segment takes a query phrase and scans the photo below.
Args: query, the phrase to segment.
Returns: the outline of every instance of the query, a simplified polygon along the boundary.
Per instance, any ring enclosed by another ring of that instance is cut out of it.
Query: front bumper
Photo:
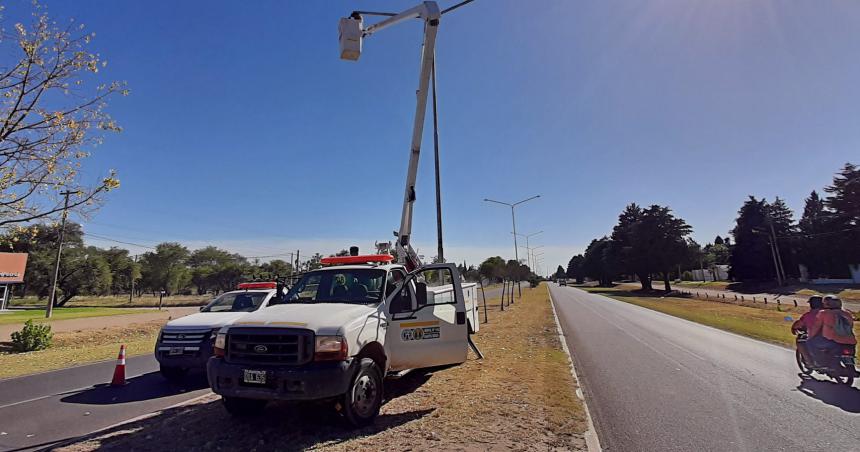
[[[314,400],[330,398],[345,394],[356,369],[353,358],[345,361],[312,363],[294,367],[239,364],[228,363],[224,359],[212,357],[207,364],[207,375],[210,386],[214,392],[223,396],[267,400]],[[267,383],[263,385],[243,383],[243,378],[245,369],[254,370],[265,370]]]
[[[172,367],[188,369],[196,369],[205,370],[208,359],[213,355],[213,342],[208,338],[198,344],[178,346],[174,345],[163,345],[160,340],[156,343],[155,352],[155,357],[160,364],[165,367]],[[170,354],[171,349],[182,348],[184,351],[180,354]]]

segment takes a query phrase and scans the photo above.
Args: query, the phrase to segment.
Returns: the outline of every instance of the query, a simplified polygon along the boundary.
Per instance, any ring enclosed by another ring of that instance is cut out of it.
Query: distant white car
[[[563,278],[559,278],[558,280],[558,284],[561,286],[567,286],[567,280]]]
[[[216,334],[224,326],[229,325],[246,314],[266,307],[276,292],[276,282],[263,282],[261,283],[243,283],[239,285],[238,290],[224,293],[200,309],[200,313],[193,314],[170,321],[162,329],[155,347],[155,356],[159,363],[162,375],[169,380],[180,380],[188,371],[194,369],[205,370],[207,361],[213,353],[213,345]]]

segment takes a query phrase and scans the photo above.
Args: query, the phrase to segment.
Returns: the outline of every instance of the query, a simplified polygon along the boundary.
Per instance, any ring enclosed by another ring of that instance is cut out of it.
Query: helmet
[[[842,309],[842,301],[835,295],[828,295],[824,297],[823,302],[825,309]]]
[[[807,301],[810,306],[811,309],[821,309],[823,304],[823,297],[820,295],[814,295],[810,297],[809,297],[808,301]]]

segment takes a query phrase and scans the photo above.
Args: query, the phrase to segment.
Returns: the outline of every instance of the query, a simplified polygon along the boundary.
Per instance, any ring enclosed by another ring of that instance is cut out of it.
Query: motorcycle
[[[833,379],[838,383],[848,386],[852,385],[855,378],[859,376],[855,366],[855,361],[856,345],[841,345],[836,351],[836,353],[826,358],[827,362],[820,363],[814,362],[809,362],[801,351],[801,347],[805,347],[805,343],[808,338],[806,332],[801,331],[797,333],[797,338],[796,361],[801,373],[805,375],[811,375],[813,371],[824,375]],[[810,350],[809,354],[817,353],[818,355],[822,354],[820,351],[814,352]],[[818,357],[819,361],[826,357]]]

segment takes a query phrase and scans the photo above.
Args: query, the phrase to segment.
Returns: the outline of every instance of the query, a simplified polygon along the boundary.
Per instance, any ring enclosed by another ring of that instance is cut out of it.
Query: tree
[[[832,184],[824,189],[829,195],[826,201],[827,206],[834,211],[836,215],[842,217],[852,226],[860,226],[860,168],[850,163],[846,163],[842,170],[835,176]]]
[[[212,246],[208,246],[191,253],[188,259],[188,264],[191,269],[191,281],[197,288],[198,293],[202,294],[212,290],[216,292],[233,290],[246,274],[250,275],[252,270],[246,259],[240,255]]]
[[[669,290],[669,274],[672,269],[686,259],[688,248],[687,237],[693,229],[683,220],[674,216],[668,207],[653,205],[644,210],[635,204],[629,204],[620,215],[618,224],[613,229],[611,246],[608,251],[620,264],[624,270],[638,276],[643,290],[651,290],[651,273],[662,272],[666,290]]]
[[[662,272],[665,290],[670,291],[669,275],[673,268],[685,260],[688,252],[688,244],[687,238],[693,229],[682,219],[674,216],[669,208],[657,205],[653,205],[643,211],[641,217],[633,229],[633,253],[636,259],[649,274],[653,272]],[[644,283],[642,289],[646,289]]]
[[[816,191],[812,191],[809,197],[805,201],[804,211],[798,226],[800,234],[799,251],[800,262],[807,267],[810,278],[827,277],[848,277],[848,267],[840,258],[843,245],[840,240],[840,222],[834,219],[833,213],[827,209],[825,201],[820,197]]]
[[[262,276],[267,279],[273,279],[276,277],[284,277],[290,275],[292,272],[292,265],[284,260],[276,259],[260,265],[260,269],[263,274]]]
[[[639,222],[643,212],[641,208],[634,203],[630,203],[619,216],[618,222],[614,228],[611,237],[610,247],[607,251],[611,256],[612,260],[619,264],[622,271],[628,274],[637,276],[642,284],[642,289],[651,290],[651,276],[647,267],[647,263],[641,259],[642,256],[634,251],[634,233],[635,225]]]
[[[63,306],[76,296],[84,294],[97,295],[106,295],[110,293],[113,283],[113,273],[105,251],[95,247],[86,247],[83,243],[83,231],[78,223],[66,223],[64,243],[57,282],[57,295],[54,306],[59,307]],[[0,238],[0,242],[4,251],[29,253],[27,268],[24,281],[24,293],[33,293],[41,299],[49,296],[56,259],[56,248],[58,244],[59,225],[36,224],[27,229],[27,233],[13,232]]]
[[[114,294],[131,291],[132,284],[132,280],[136,281],[140,279],[140,265],[133,260],[129,255],[129,251],[115,247],[105,250],[98,250],[109,267],[111,276],[111,281],[110,293]]]
[[[725,243],[722,237],[718,235],[717,235],[715,239],[714,240],[714,245],[725,245]]]
[[[94,186],[87,186],[80,181],[79,169],[90,153],[87,149],[102,142],[104,132],[121,130],[105,111],[107,100],[115,94],[128,94],[122,83],[103,84],[87,89],[105,63],[99,56],[86,50],[94,36],[72,22],[61,28],[48,17],[43,7],[37,4],[33,19],[29,24],[15,23],[13,32],[0,35],[0,47],[5,55],[15,55],[8,66],[0,69],[0,150],[0,228],[24,224],[34,220],[55,215],[63,210],[62,191],[71,191],[70,208],[88,212],[97,205],[104,193],[120,186],[114,172],[110,173]]]
[[[558,279],[563,279],[567,277],[566,272],[564,268],[560,265],[559,265],[555,273],[555,278]]]
[[[156,252],[146,252],[141,259],[141,284],[153,292],[164,290],[168,296],[188,286],[191,281],[191,273],[186,265],[190,254],[187,248],[178,243],[172,242],[167,242],[156,245]]]
[[[850,264],[860,264],[860,168],[847,162],[842,170],[834,177],[832,185],[824,188],[828,195],[824,204],[830,209],[832,216],[832,222],[830,226],[833,232],[829,238],[839,251],[833,255],[842,267],[846,267]]]
[[[566,277],[575,279],[577,284],[583,284],[585,276],[583,270],[583,265],[585,258],[581,253],[572,257],[569,262],[566,272]]]
[[[612,245],[612,240],[607,237],[602,237],[604,238],[592,240],[585,252],[583,263],[583,273],[590,278],[599,281],[600,286],[611,286],[613,280],[618,274],[618,264],[611,251]]]
[[[499,256],[494,256],[486,259],[479,267],[478,271],[480,276],[487,279],[491,282],[495,281],[499,281],[504,277],[505,261]]]
[[[730,264],[730,274],[733,279],[740,280],[762,280],[775,278],[774,263],[770,244],[768,218],[768,204],[765,199],[759,200],[750,195],[748,200],[740,208],[732,234],[734,238],[734,245],[731,249]]]

